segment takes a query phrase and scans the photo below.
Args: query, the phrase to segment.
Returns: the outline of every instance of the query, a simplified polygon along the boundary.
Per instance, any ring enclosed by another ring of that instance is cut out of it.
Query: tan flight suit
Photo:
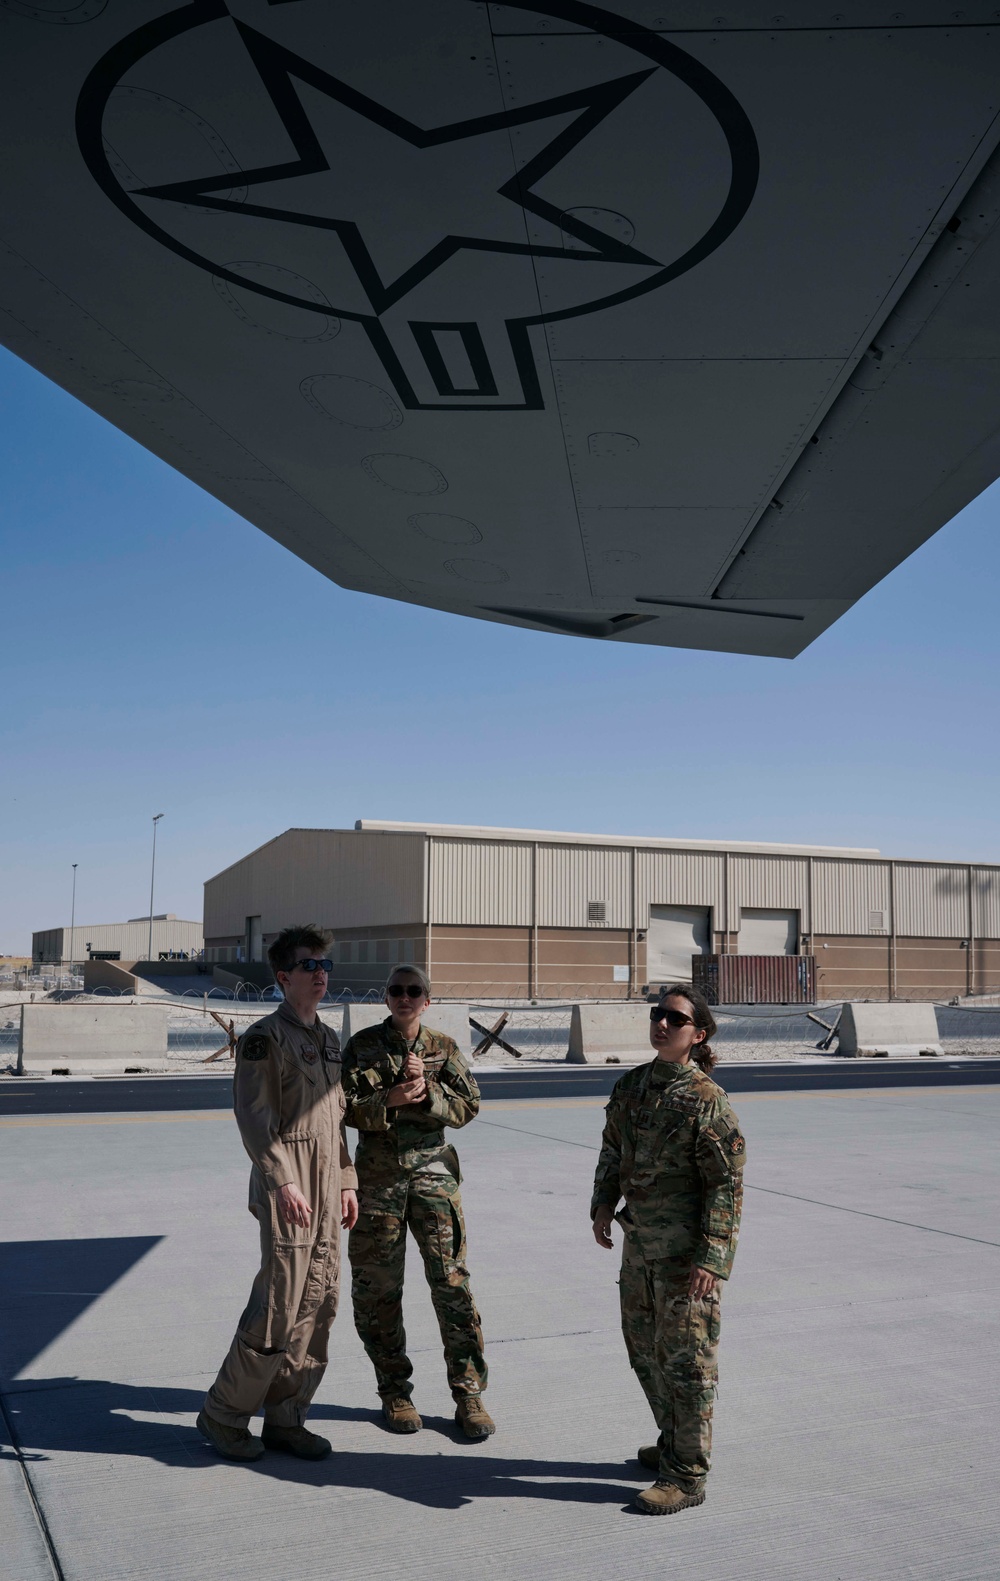
[[[308,1028],[285,1002],[275,1012],[252,1025],[237,1044],[233,1105],[244,1146],[253,1163],[248,1204],[260,1225],[261,1265],[228,1355],[205,1401],[204,1410],[215,1421],[241,1429],[262,1406],[267,1423],[287,1427],[301,1425],[327,1365],[329,1333],[337,1311],[339,1289],[342,1189],[356,1189],[356,1177],[345,1139],[340,1047],[336,1035],[320,1020]],[[308,1229],[284,1222],[274,1198],[279,1186],[295,1184],[313,1209]]]

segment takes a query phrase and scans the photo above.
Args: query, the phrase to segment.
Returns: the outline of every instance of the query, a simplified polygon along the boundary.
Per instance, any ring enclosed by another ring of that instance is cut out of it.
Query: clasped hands
[[[600,1204],[595,1213],[592,1227],[595,1240],[602,1249],[613,1250],[611,1231],[614,1216],[612,1208],[606,1204]],[[702,1299],[712,1294],[718,1283],[718,1278],[698,1265],[691,1269],[689,1280],[688,1296],[693,1299]]]
[[[422,1103],[427,1096],[427,1087],[422,1059],[417,1053],[407,1053],[399,1078],[389,1090],[386,1097],[386,1107],[398,1107]]]

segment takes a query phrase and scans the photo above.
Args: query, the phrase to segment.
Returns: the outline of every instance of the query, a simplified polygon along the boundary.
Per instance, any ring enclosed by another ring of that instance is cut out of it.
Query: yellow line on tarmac
[[[47,1116],[43,1115],[5,1118],[0,1118],[0,1128],[14,1128],[85,1125],[112,1125],[215,1120],[222,1118],[232,1120],[231,1110],[220,1109],[208,1111],[178,1112],[152,1112],[125,1115],[115,1114],[55,1115]]]
[[[788,1092],[738,1092],[730,1094],[735,1108],[750,1102],[797,1101],[817,1099],[877,1099],[882,1096],[927,1098],[956,1094],[970,1096],[986,1090],[996,1090],[999,1083],[918,1088],[911,1086],[808,1090]],[[91,1125],[95,1126],[233,1120],[232,1111],[227,1108],[215,1110],[151,1112],[128,1114],[37,1115],[0,1118],[0,1129]],[[607,1102],[605,1096],[535,1099],[483,1100],[483,1112],[521,1112],[542,1109],[602,1109]]]

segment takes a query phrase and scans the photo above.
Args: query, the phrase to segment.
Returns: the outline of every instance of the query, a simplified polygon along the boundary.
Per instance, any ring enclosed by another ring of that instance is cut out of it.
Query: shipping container
[[[692,956],[692,985],[703,993],[710,1004],[775,1004],[814,1003],[816,996],[815,956],[809,955],[755,956],[720,954]]]

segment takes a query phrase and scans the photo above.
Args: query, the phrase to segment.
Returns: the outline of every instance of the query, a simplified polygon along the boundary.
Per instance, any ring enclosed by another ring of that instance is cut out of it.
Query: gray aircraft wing
[[[331,579],[346,587],[493,621],[614,640],[792,657],[1000,473],[1000,12],[917,1],[896,12],[874,3],[844,15],[804,0],[786,15],[740,0],[717,17],[694,0],[486,5],[480,0],[0,0],[0,123],[3,129],[0,337],[12,350]]]

